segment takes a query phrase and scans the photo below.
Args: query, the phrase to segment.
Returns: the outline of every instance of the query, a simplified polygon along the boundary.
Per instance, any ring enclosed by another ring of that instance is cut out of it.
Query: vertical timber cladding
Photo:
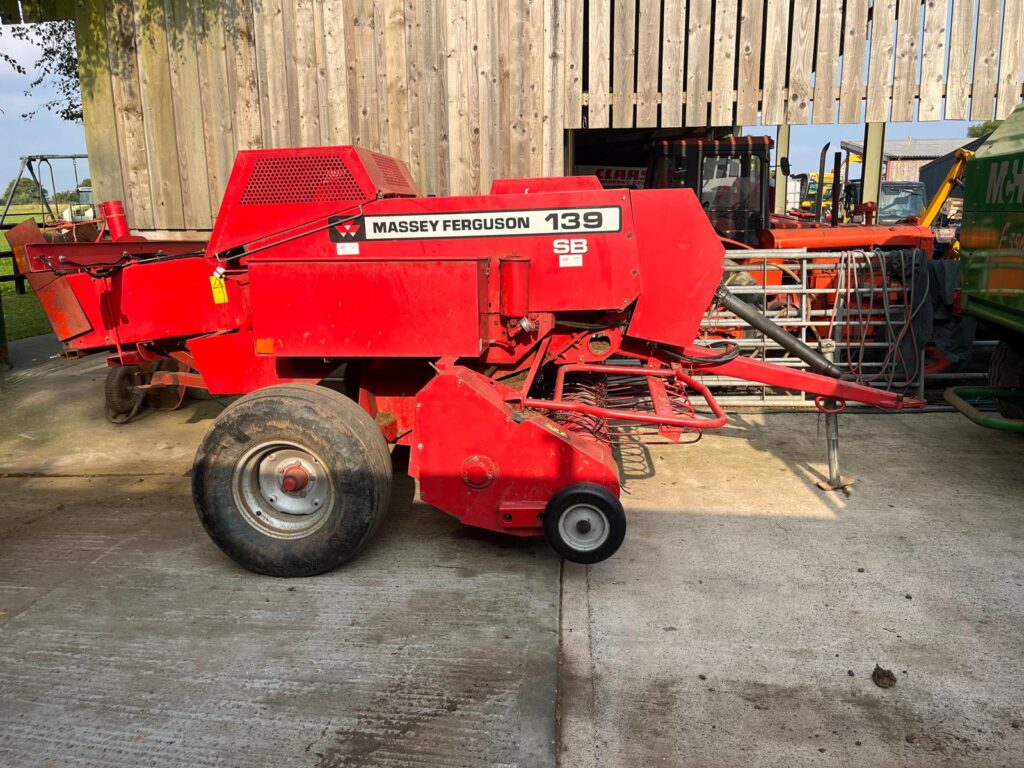
[[[100,196],[124,198],[132,225],[141,229],[210,229],[236,152],[248,148],[354,143],[405,159],[425,194],[485,193],[494,178],[562,174],[564,129],[799,124],[840,122],[1002,118],[1020,101],[1024,59],[1024,0],[501,0],[54,0],[21,3],[25,19],[76,18],[86,130],[93,178]]]
[[[564,172],[563,154],[567,82],[575,76],[577,101],[568,105],[578,120],[582,104],[581,58],[566,69],[565,36],[582,34],[583,4],[549,0],[218,0],[71,0],[65,12],[77,22],[87,140],[98,194],[125,199],[131,224],[138,229],[210,229],[237,150],[253,148],[353,143],[405,159],[425,194],[483,193],[498,177],[556,175]],[[54,18],[51,3],[30,12],[41,18]]]

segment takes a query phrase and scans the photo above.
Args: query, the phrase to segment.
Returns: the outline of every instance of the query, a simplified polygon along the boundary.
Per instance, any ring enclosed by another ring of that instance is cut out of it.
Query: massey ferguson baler
[[[314,148],[240,152],[210,240],[202,255],[185,246],[121,239],[74,247],[38,243],[25,249],[32,277],[48,293],[47,309],[58,334],[72,350],[109,350],[108,408],[124,415],[157,389],[205,388],[214,395],[244,394],[220,414],[198,448],[192,476],[194,503],[206,531],[231,558],[256,572],[290,576],[323,573],[355,555],[388,510],[392,466],[387,443],[410,447],[409,473],[419,481],[421,498],[470,525],[519,536],[544,535],[560,556],[583,564],[601,561],[616,552],[627,529],[613,444],[623,434],[656,435],[679,443],[726,424],[726,417],[698,376],[711,373],[816,394],[825,409],[849,401],[896,409],[917,403],[843,379],[831,364],[721,288],[724,249],[690,190],[604,191],[593,177],[496,181],[489,196],[422,198],[403,163],[356,147]],[[817,374],[739,357],[734,346],[705,347],[695,342],[703,315],[715,303],[729,307],[808,363]]]

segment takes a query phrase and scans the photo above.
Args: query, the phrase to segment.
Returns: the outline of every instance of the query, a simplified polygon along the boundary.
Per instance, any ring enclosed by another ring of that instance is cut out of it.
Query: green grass
[[[15,282],[2,282],[0,286],[0,300],[2,306],[7,339],[10,341],[51,332],[51,327],[42,308],[30,287],[26,285],[26,295],[16,295]],[[38,211],[38,205],[12,206],[5,223],[16,223],[32,217],[33,213]],[[9,256],[1,256],[0,261],[0,275],[12,275],[13,265]],[[8,245],[4,234],[0,231],[0,251],[8,251]]]

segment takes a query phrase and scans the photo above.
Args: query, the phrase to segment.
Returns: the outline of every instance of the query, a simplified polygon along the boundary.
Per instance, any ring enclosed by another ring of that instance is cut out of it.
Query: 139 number
[[[552,212],[543,218],[551,224],[554,231],[569,231],[585,229],[600,229],[603,224],[603,214],[599,211],[589,211],[582,214],[576,211]]]

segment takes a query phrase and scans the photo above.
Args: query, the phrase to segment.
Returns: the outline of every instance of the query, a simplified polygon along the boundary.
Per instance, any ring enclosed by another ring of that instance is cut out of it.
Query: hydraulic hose
[[[722,283],[716,291],[714,300],[716,304],[731,312],[760,332],[777,343],[791,354],[807,363],[815,373],[838,379],[844,378],[843,371],[818,352],[807,345],[773,322],[752,306],[733,294]]]

